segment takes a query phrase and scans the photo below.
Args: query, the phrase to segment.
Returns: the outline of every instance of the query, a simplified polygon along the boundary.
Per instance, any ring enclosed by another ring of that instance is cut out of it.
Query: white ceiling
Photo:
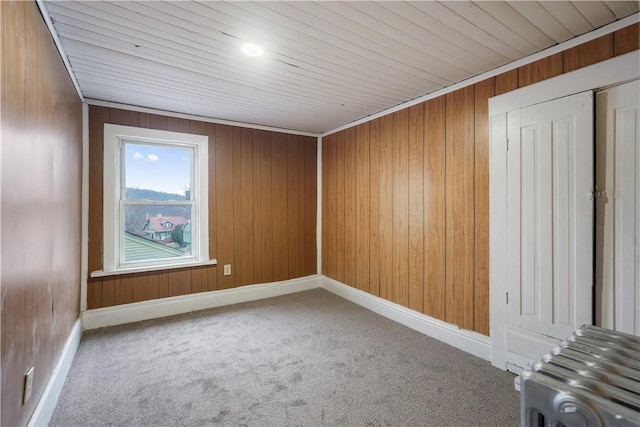
[[[320,133],[429,93],[511,62],[638,12],[639,1],[505,1],[473,2],[460,1],[376,2],[219,2],[45,1],[46,6],[84,97],[181,113],[310,132]],[[243,56],[239,48],[247,40],[264,45],[266,55],[257,59]]]

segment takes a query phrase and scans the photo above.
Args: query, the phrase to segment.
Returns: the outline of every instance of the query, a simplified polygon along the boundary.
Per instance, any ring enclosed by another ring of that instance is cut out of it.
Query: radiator
[[[594,326],[583,326],[529,369],[522,372],[520,376],[521,398],[521,426],[539,427],[582,426],[633,426],[640,427],[640,338],[635,336],[612,331]]]

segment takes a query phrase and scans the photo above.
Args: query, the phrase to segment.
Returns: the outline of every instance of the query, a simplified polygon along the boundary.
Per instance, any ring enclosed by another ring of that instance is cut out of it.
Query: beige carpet
[[[160,426],[224,425],[273,426],[297,425],[310,426],[456,426],[484,425],[513,426],[519,425],[519,395],[513,388],[513,376],[493,367],[487,362],[416,332],[320,289],[163,319],[85,332],[51,422],[51,426]]]

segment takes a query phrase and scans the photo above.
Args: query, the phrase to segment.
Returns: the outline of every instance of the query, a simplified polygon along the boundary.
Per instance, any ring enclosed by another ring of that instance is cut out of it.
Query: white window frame
[[[104,160],[103,179],[103,270],[91,272],[91,277],[95,277],[136,272],[151,271],[194,266],[215,264],[216,260],[209,260],[208,195],[208,136],[118,125],[104,124],[103,155]],[[171,147],[191,149],[193,154],[191,193],[193,199],[192,216],[192,228],[198,231],[192,235],[191,256],[122,264],[120,263],[123,247],[120,236],[123,229],[120,203],[123,186],[121,179],[124,168],[123,152],[125,142],[148,144],[158,144]]]

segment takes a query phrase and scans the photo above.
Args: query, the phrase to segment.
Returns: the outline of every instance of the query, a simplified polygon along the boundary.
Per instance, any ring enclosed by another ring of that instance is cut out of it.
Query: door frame
[[[507,238],[507,112],[540,103],[586,91],[600,89],[640,78],[640,50],[631,52],[528,86],[489,99],[490,140],[489,153],[489,190],[490,260],[490,319],[491,361],[493,365],[503,370],[507,368],[506,357],[507,307],[506,300],[508,267],[505,262],[508,253]]]

